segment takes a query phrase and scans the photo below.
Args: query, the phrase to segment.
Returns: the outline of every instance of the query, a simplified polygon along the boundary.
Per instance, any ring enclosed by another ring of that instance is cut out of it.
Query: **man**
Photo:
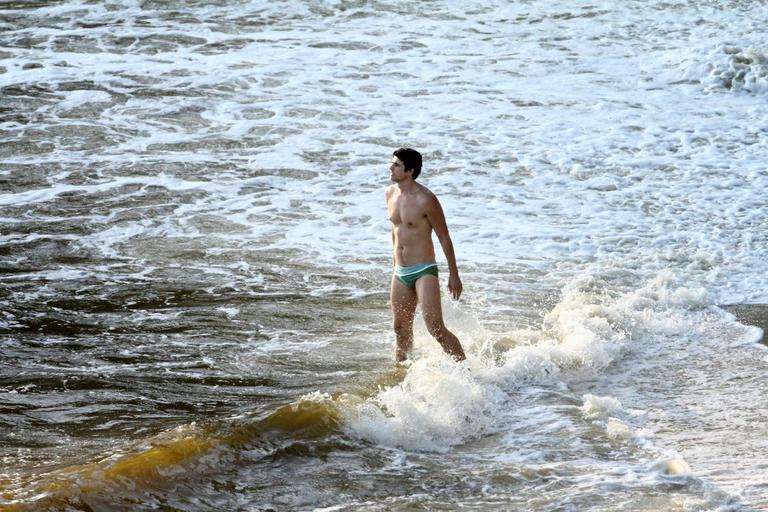
[[[428,330],[446,352],[460,362],[466,358],[458,338],[445,327],[442,316],[437,267],[432,239],[432,231],[436,234],[447,260],[449,271],[448,288],[454,299],[458,299],[462,291],[462,284],[459,276],[453,247],[442,208],[435,195],[424,186],[415,181],[421,172],[422,158],[419,152],[410,148],[401,148],[394,151],[389,175],[393,183],[385,191],[388,214],[392,224],[394,271],[391,283],[391,303],[396,337],[395,360],[402,363],[413,345],[413,324],[417,303],[421,308],[421,312]]]

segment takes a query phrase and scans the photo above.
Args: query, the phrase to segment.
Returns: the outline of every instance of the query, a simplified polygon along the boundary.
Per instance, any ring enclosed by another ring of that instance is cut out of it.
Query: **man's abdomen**
[[[399,229],[395,231],[394,250],[395,263],[402,266],[410,266],[430,261],[435,259],[435,254],[431,236],[431,229],[427,232],[408,233],[406,229]]]

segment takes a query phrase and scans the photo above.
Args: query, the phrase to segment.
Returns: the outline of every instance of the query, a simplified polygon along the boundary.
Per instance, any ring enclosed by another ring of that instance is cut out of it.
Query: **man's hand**
[[[449,276],[448,284],[448,288],[454,300],[458,300],[462,292],[463,288],[462,283],[459,277],[458,272]]]

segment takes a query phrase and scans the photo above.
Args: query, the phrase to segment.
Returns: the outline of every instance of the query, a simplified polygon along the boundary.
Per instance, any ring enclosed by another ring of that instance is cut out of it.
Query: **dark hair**
[[[407,171],[413,168],[412,178],[416,179],[421,172],[422,164],[422,155],[417,151],[411,148],[407,148],[401,147],[393,152],[393,155],[402,161],[404,165],[404,170]]]

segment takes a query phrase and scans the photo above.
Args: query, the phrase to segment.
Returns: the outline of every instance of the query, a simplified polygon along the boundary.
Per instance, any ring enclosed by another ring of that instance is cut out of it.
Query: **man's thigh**
[[[439,279],[435,276],[431,275],[427,275],[416,281],[416,291],[422,314],[426,322],[435,321],[442,322],[442,314],[440,296]]]
[[[406,285],[393,276],[391,284],[391,293],[390,295],[392,311],[396,319],[413,319],[418,301],[417,290]]]

